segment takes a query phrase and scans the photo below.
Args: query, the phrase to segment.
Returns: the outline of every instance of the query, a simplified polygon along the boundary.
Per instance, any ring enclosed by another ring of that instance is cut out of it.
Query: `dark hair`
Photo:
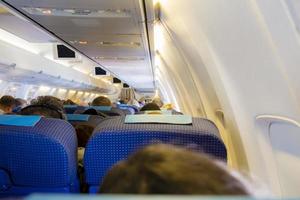
[[[151,145],[133,154],[126,160],[120,162],[111,168],[105,177],[99,191],[101,193],[116,193],[139,194],[194,194],[217,195],[247,195],[248,193],[240,181],[235,178],[228,172],[213,161],[213,160],[202,154],[190,151],[169,145],[164,145]]]
[[[63,105],[77,105],[75,102],[70,99],[66,99],[68,100],[63,101]]]
[[[36,99],[38,100],[36,101],[31,105],[43,105],[51,107],[60,111],[63,111],[64,110],[62,101],[59,99],[55,97],[51,96],[40,96]]]
[[[15,98],[9,95],[5,95],[1,97],[0,100],[0,105],[7,107],[11,107],[15,106],[16,100],[15,102]]]
[[[103,96],[98,96],[100,97],[95,98],[92,103],[92,106],[111,106],[112,102],[111,104],[110,98],[109,100],[108,98]]]
[[[63,110],[63,105],[61,101],[58,98],[50,96],[41,96],[37,98],[37,100],[32,103],[32,105],[26,107],[21,110],[20,114],[23,115],[41,115],[45,117],[52,118],[64,119]]]
[[[63,113],[60,111],[56,109],[49,106],[41,105],[31,105],[26,107],[22,109],[21,108],[20,114],[23,115],[40,115],[45,117],[48,118],[64,119]]]
[[[101,117],[105,117],[103,118],[110,116],[100,111],[96,111],[98,110],[91,108],[86,110],[81,114],[88,115],[96,115]]]
[[[142,111],[147,111],[150,110],[148,111],[155,110],[160,110],[159,106],[155,103],[149,103],[145,105],[139,110]]]
[[[85,147],[89,139],[93,132],[94,129],[95,128],[89,125],[76,125],[75,128],[78,140],[78,147]]]
[[[0,100],[0,109],[1,107],[4,111],[8,113],[12,112],[12,111],[15,106],[16,102],[14,97],[7,95],[5,95],[1,97]]]

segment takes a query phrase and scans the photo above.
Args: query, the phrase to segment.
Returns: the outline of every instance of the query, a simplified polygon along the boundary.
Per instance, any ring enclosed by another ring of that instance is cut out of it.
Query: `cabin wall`
[[[280,184],[288,184],[280,181],[273,151],[267,128],[259,126],[256,120],[257,115],[268,114],[279,115],[300,121],[299,96],[299,80],[296,76],[300,49],[294,26],[289,19],[287,8],[282,1],[272,1],[272,7],[268,6],[271,1],[237,0],[192,0],[188,2],[183,0],[175,1],[161,0],[161,23],[157,23],[155,27],[163,27],[160,40],[156,40],[157,56],[162,62],[158,64],[156,71],[161,71],[157,78],[160,86],[169,81],[169,85],[162,87],[167,96],[176,98],[178,105],[183,112],[199,116],[206,116],[216,122],[221,129],[222,137],[226,138],[233,167],[242,170],[246,170],[269,186],[271,191],[277,195],[290,196],[281,190]],[[271,20],[287,21],[283,27],[284,22],[278,24]],[[291,55],[280,51],[291,49]],[[290,37],[295,38],[293,45]],[[201,109],[200,101],[204,108]]]

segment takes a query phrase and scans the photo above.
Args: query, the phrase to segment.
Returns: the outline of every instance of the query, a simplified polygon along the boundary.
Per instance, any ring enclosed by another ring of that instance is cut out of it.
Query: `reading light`
[[[52,11],[48,9],[44,10],[41,11],[41,12],[46,15],[51,15],[52,13]]]
[[[60,88],[59,91],[60,92],[64,93],[68,91],[67,90],[63,88]]]
[[[84,45],[88,44],[88,42],[86,41],[80,41],[77,43]]]
[[[51,89],[50,87],[46,86],[41,86],[38,88],[42,91],[47,91]]]

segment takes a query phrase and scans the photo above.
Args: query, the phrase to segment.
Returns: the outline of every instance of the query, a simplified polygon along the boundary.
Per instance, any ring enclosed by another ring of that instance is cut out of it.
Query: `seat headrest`
[[[78,114],[67,114],[66,117],[67,115],[67,120],[70,121],[88,121],[90,117],[90,115]]]
[[[67,108],[77,108],[79,106],[75,105],[65,105],[62,107]]]
[[[100,111],[111,111],[112,107],[113,106],[91,106],[86,109],[94,109]]]

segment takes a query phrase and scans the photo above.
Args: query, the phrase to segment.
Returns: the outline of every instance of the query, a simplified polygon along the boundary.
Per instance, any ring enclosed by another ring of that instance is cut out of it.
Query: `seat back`
[[[87,121],[75,120],[77,119],[72,120],[68,120],[73,126],[80,125],[86,125],[90,126],[94,128],[103,121],[104,117],[103,117],[96,115],[85,115],[83,116],[88,116],[88,120]],[[80,115],[79,113],[78,115]],[[69,116],[68,114],[67,116]]]
[[[139,112],[138,108],[134,106],[125,104],[118,104],[118,108],[122,110],[127,110],[131,113],[129,114],[136,114],[134,113]]]
[[[74,114],[76,110],[81,110],[85,107],[82,106],[74,105],[64,105],[64,110],[66,114]]]
[[[109,116],[123,116],[129,114],[131,114],[130,111],[126,110],[124,110],[117,108],[111,108],[111,110],[107,111],[100,111],[103,112],[105,114],[107,114]]]
[[[14,126],[0,125],[0,182],[5,186],[0,189],[0,197],[9,196],[26,195],[33,192],[62,192],[66,193],[79,191],[79,185],[77,175],[77,139],[75,131],[71,124],[64,121],[65,120],[41,118],[39,122],[34,126]]]
[[[92,193],[97,191],[106,173],[110,168],[113,165],[119,161],[127,158],[129,154],[149,144],[158,143],[165,143],[188,147],[200,152],[208,153],[210,155],[223,160],[227,160],[227,152],[224,144],[220,138],[217,127],[209,120],[197,118],[193,118],[192,125],[155,124],[124,124],[124,117],[115,117],[104,119],[96,129],[85,150],[84,162],[86,175],[86,181],[90,187],[89,190]]]

